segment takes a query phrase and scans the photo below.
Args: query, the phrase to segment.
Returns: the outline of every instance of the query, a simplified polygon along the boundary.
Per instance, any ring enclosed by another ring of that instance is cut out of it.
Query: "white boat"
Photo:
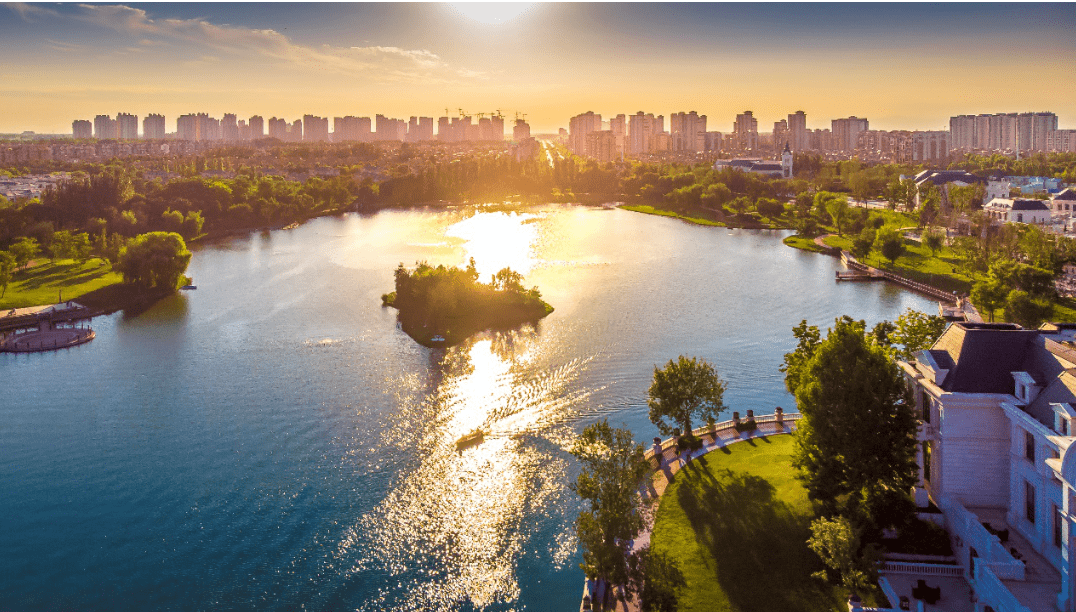
[[[445,338],[443,336],[439,335],[434,335],[430,340],[430,342],[445,342]]]

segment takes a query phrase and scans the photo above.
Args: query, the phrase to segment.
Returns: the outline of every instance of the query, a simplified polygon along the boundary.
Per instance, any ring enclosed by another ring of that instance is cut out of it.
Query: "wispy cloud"
[[[251,57],[300,67],[360,76],[377,80],[418,81],[433,83],[482,77],[480,72],[452,68],[434,52],[423,49],[410,50],[392,46],[335,47],[326,45],[316,47],[299,44],[275,30],[247,28],[215,24],[203,19],[154,19],[144,10],[122,5],[84,5],[79,5],[80,19],[136,37],[142,45],[149,46],[166,40],[177,41],[194,46],[198,53],[212,52]]]
[[[58,17],[59,13],[51,9],[38,5],[16,2],[3,3],[5,7],[12,11],[25,21],[30,22],[34,22],[39,18]]]

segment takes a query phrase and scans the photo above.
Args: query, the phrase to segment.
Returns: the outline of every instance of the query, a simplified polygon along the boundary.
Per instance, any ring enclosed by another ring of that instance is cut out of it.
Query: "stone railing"
[[[975,562],[976,566],[985,564],[991,566],[994,574],[1003,579],[1025,580],[1025,565],[1014,558],[1001,543],[999,537],[987,531],[976,515],[965,508],[958,501],[947,495],[943,495],[938,501],[938,505],[947,518],[951,533],[959,539],[959,547],[973,547],[978,555]],[[959,559],[967,557],[958,553]],[[973,569],[968,567],[969,573]]]
[[[915,574],[927,576],[946,576],[963,577],[963,568],[958,565],[937,564],[929,563],[920,563],[897,561],[885,561],[878,566],[880,571],[895,573],[900,573]]]
[[[989,564],[981,563],[976,563],[974,579],[975,579],[975,591],[981,603],[989,606],[998,612],[1031,612],[1031,610],[1022,604],[1002,582],[998,575],[993,571]]]
[[[842,251],[842,260],[850,269],[872,274],[879,274],[886,280],[950,304],[957,303],[959,299],[957,295],[917,281],[883,270],[879,270],[858,262],[848,251]]]
[[[748,416],[744,419],[739,419],[739,413],[735,412],[732,420],[707,425],[694,429],[690,434],[701,438],[707,436],[714,438],[724,433],[737,430],[737,425],[742,426],[749,422],[754,422],[756,431],[765,432],[771,430],[776,433],[783,428],[786,423],[790,426],[801,418],[800,413],[783,413],[780,408],[773,414],[754,416],[752,411],[748,410]],[[647,460],[652,459],[659,448],[661,453],[676,447],[678,438],[674,437],[661,441],[660,446],[656,444],[644,454]],[[771,425],[764,428],[763,425]]]

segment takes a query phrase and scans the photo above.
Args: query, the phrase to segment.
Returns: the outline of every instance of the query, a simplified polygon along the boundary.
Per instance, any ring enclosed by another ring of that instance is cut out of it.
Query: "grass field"
[[[658,209],[652,206],[646,205],[625,205],[620,207],[626,210],[647,214],[678,218],[691,223],[700,225],[711,226],[724,227],[725,223],[702,218],[685,216],[673,211]]]
[[[111,265],[95,259],[84,265],[72,260],[58,260],[52,263],[45,262],[14,273],[13,277],[0,301],[0,310],[57,303],[61,296],[64,301],[76,299],[83,295],[121,282],[121,275],[113,271]]]
[[[806,545],[813,513],[804,488],[794,477],[791,464],[792,436],[780,435],[738,443],[687,464],[662,496],[652,537],[653,550],[666,552],[678,561],[688,582],[681,594],[680,611],[804,612],[846,610],[846,593],[812,578],[810,574],[823,568],[820,560]]]

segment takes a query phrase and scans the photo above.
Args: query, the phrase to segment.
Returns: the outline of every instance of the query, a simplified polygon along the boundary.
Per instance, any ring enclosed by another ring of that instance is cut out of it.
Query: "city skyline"
[[[0,132],[70,133],[72,119],[124,112],[142,117],[155,112],[171,118],[194,112],[298,118],[304,116],[444,116],[446,111],[525,113],[534,133],[555,131],[583,109],[607,115],[640,111],[665,115],[693,110],[711,117],[711,129],[728,133],[735,115],[751,108],[763,126],[804,109],[810,129],[827,127],[831,118],[866,115],[877,129],[945,130],[951,115],[1051,110],[1061,118],[1061,128],[1075,127],[1076,101],[1059,93],[1066,76],[1076,72],[1076,15],[1063,4],[859,5],[717,5],[615,4],[457,5],[423,4],[330,5],[254,4],[66,5],[12,4],[0,20],[0,74],[9,84],[0,91]],[[1015,77],[1026,73],[1033,65],[1037,83],[1023,87]]]

